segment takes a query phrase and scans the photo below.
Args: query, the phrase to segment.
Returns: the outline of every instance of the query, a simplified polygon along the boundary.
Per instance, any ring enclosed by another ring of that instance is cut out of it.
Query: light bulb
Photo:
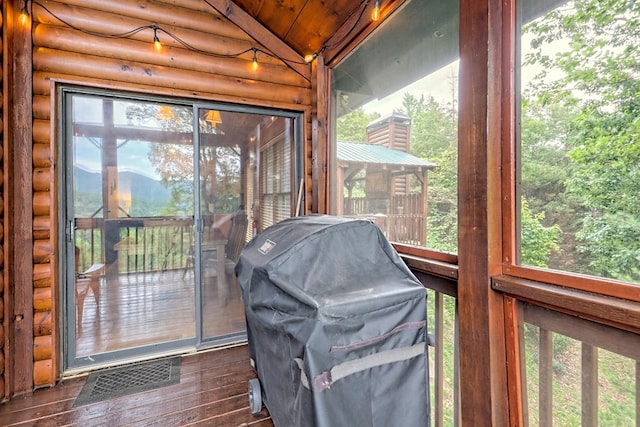
[[[380,4],[379,0],[376,0],[372,13],[371,17],[374,22],[378,21],[380,17]]]
[[[158,27],[154,26],[153,25],[154,35],[153,42],[154,48],[157,53],[160,53],[162,49],[162,46],[158,37],[157,34]]]
[[[305,56],[304,59],[305,62],[308,63],[312,62],[317,56],[317,54],[309,54]]]
[[[253,51],[254,52],[253,54],[252,67],[253,71],[257,71],[258,67],[258,62],[256,52],[257,54],[257,49],[254,48]]]
[[[19,15],[18,20],[21,26],[26,26],[29,22],[29,13],[27,9],[27,0],[25,0],[24,5]]]

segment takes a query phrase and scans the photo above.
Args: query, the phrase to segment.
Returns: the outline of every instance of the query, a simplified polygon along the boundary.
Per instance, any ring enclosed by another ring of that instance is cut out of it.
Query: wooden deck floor
[[[157,389],[77,407],[73,405],[85,382],[87,377],[65,380],[54,388],[38,390],[29,395],[18,397],[0,405],[0,426],[110,426],[185,426],[274,427],[266,409],[254,416],[250,412],[247,392],[249,379],[256,376],[249,363],[248,346],[242,346],[193,354],[182,358],[180,383]]]

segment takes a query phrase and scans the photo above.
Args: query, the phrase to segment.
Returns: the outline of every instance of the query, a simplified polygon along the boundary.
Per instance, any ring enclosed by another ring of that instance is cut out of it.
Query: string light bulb
[[[21,25],[26,27],[29,21],[29,12],[27,6],[28,8],[28,0],[24,0],[24,4],[23,7],[20,12],[18,20],[20,24]]]
[[[311,63],[313,60],[317,58],[317,54],[313,53],[315,54],[309,54],[305,55],[304,60],[307,63]]]
[[[154,31],[154,35],[153,42],[154,48],[156,51],[156,52],[160,53],[162,49],[162,46],[158,37],[157,33],[158,27],[154,26],[152,26],[152,27]]]
[[[258,67],[257,52],[257,48],[252,48],[253,52],[253,54],[252,67],[253,71],[257,71]]]
[[[371,17],[372,21],[376,22],[377,21],[380,19],[380,1],[378,0],[376,0],[374,6]]]

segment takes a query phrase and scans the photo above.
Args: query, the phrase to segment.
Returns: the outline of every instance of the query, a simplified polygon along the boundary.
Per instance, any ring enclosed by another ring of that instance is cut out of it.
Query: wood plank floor
[[[75,344],[76,356],[81,357],[186,339],[195,339],[195,280],[192,272],[184,276],[182,270],[121,275],[112,280],[101,279],[98,286],[100,298],[98,304],[93,294],[89,293],[83,300],[82,320],[78,319]],[[203,338],[209,338],[233,334],[241,334],[245,332],[244,307],[241,300],[239,285],[233,276],[228,275],[226,281],[226,298],[222,298],[215,278],[204,277],[201,293],[203,321]]]
[[[266,409],[254,416],[250,412],[247,392],[249,379],[256,376],[249,363],[248,346],[242,345],[235,347],[210,351],[184,356],[181,363],[181,378],[178,384],[82,406],[74,407],[74,402],[86,381],[86,377],[65,380],[56,387],[36,391],[30,395],[18,397],[0,405],[0,426],[107,426],[111,427],[122,426],[183,426],[274,427]]]

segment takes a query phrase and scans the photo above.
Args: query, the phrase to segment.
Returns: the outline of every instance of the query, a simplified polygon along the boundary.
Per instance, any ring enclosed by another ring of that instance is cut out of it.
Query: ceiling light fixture
[[[158,109],[157,113],[155,117],[159,120],[167,120],[172,119],[174,118],[174,114],[172,108],[166,105],[160,105]]]
[[[221,124],[222,122],[220,112],[216,110],[209,110],[205,118],[205,121],[209,122],[211,126],[211,127],[215,128],[217,124]]]

